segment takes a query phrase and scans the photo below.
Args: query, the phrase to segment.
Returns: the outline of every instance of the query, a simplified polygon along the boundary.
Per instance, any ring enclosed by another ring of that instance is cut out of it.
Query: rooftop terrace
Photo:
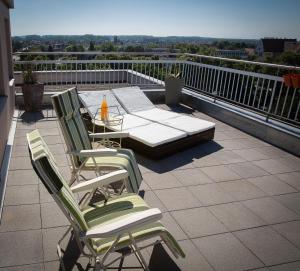
[[[291,271],[300,269],[300,159],[286,152],[211,117],[187,107],[177,106],[175,110],[217,123],[214,141],[199,145],[159,161],[153,161],[139,155],[137,157],[144,179],[140,193],[151,206],[158,207],[163,213],[163,222],[181,244],[187,255],[186,260],[170,258],[168,251],[159,245],[144,253],[152,270],[174,271],[179,270],[195,271],[204,270],[254,270]],[[30,130],[38,128],[52,151],[61,170],[65,176],[69,177],[69,162],[65,153],[66,149],[58,123],[51,108],[35,114],[19,112],[10,165],[0,231],[0,270],[59,270],[59,263],[56,251],[56,244],[68,225],[67,221],[45,189],[34,172],[30,163],[25,134]],[[87,259],[80,256],[73,239],[70,235],[64,245],[64,263],[66,270],[93,270]],[[135,270],[133,266],[140,266],[133,256],[125,260],[123,270]]]

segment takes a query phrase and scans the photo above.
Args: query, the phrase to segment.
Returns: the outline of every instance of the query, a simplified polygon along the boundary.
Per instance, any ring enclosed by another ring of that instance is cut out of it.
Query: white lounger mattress
[[[147,125],[136,127],[131,129],[125,130],[123,131],[129,132],[130,136],[130,138],[132,138],[145,144],[151,147],[155,147],[164,144],[175,141],[182,138],[186,137],[188,135],[184,132],[167,126],[157,123],[152,123]]]
[[[121,125],[108,127],[109,128],[114,131],[122,131],[129,132],[129,137],[143,143],[148,146],[153,147],[168,143],[187,136],[187,134],[183,132],[176,129],[171,128],[167,126],[159,124],[141,117],[130,114],[126,114],[126,112],[118,102],[115,98],[110,91],[92,91],[88,92],[83,92],[78,95],[89,113],[92,117],[96,114],[104,95],[105,93],[109,106],[117,106],[121,114],[123,114],[123,127],[119,126]],[[97,120],[95,120],[95,124],[97,125]],[[164,110],[163,110],[165,112],[169,112]]]
[[[215,127],[214,123],[197,118],[184,115],[178,113],[156,108],[143,92],[137,87],[130,87],[132,88],[115,89],[112,91],[120,103],[127,112],[136,116],[155,122],[165,125],[172,128],[178,129],[185,132],[189,135],[195,134],[211,129]],[[145,107],[147,109],[141,109]]]

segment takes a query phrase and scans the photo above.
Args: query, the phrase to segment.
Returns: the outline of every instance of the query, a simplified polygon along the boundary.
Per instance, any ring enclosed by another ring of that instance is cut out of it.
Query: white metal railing
[[[207,95],[214,97],[216,99],[221,99],[245,108],[260,112],[268,117],[272,117],[296,124],[299,124],[300,90],[295,88],[285,86],[281,77],[270,75],[251,72],[199,63],[190,62],[186,62],[184,72],[185,86]]]
[[[111,88],[122,85],[137,85],[144,88],[160,88],[164,86],[165,76],[170,73],[180,73],[184,80],[184,86],[189,89],[193,90],[205,95],[231,103],[244,108],[258,112],[264,115],[268,118],[273,118],[299,126],[300,124],[299,110],[300,104],[300,89],[285,86],[283,82],[282,77],[266,74],[202,63],[201,58],[223,61],[223,58],[186,54],[188,57],[197,57],[197,62],[185,60],[171,59],[149,60],[150,59],[122,60],[63,60],[15,61],[15,77],[17,85],[22,83],[22,70],[30,67],[36,74],[38,81],[44,83],[49,90],[65,89],[67,87],[76,85],[80,89],[96,89]],[[281,65],[253,62],[257,65],[267,66],[271,65],[271,68],[300,70],[300,67],[296,67]],[[235,61],[249,65],[253,64],[248,61],[224,59],[227,61]]]

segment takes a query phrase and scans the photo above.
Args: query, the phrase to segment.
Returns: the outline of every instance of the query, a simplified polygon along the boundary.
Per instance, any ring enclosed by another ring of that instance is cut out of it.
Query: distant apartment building
[[[288,45],[290,47],[297,44],[297,40],[295,39],[290,39],[270,38],[264,38],[259,41],[256,48],[256,51],[258,55],[264,57],[268,55],[273,56],[275,56],[280,54],[286,51]]]
[[[216,51],[215,55],[219,57],[230,58],[246,59],[248,56],[245,50],[227,50],[221,49],[223,50],[216,50]]]
[[[62,51],[64,50],[65,46],[65,45],[61,43],[57,43],[53,45],[53,51],[57,52]]]

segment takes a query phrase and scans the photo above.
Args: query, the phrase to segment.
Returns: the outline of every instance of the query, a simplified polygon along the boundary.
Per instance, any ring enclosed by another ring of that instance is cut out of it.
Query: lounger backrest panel
[[[128,88],[123,88],[113,89],[112,91],[115,96],[123,107],[127,112],[128,113],[132,113],[134,112],[147,110],[155,108],[153,104],[143,92],[139,87],[126,87]]]
[[[63,177],[60,173],[53,158],[53,157],[44,141],[37,130],[34,131],[29,133],[28,132],[27,137],[31,160],[35,171],[43,183],[50,194],[54,194],[56,198],[58,198],[60,203],[67,212],[71,214],[81,228],[85,230],[88,228],[78,204],[72,192],[67,183]]]
[[[105,91],[95,91],[81,92],[79,93],[79,97],[82,103],[86,109],[87,109],[90,116],[93,117],[97,114],[100,114],[99,109],[101,106],[102,101],[105,94],[109,110],[108,109],[110,116],[117,115],[122,115],[126,114],[126,112],[111,91],[107,90],[103,90]]]
[[[80,111],[78,98],[76,99],[77,94],[75,89],[71,89],[64,92],[54,95],[51,97],[53,105],[60,123],[65,141],[70,151],[79,151],[92,148],[89,136],[85,124],[82,119]],[[74,159],[76,166],[79,166],[84,158],[78,158],[77,155]]]

